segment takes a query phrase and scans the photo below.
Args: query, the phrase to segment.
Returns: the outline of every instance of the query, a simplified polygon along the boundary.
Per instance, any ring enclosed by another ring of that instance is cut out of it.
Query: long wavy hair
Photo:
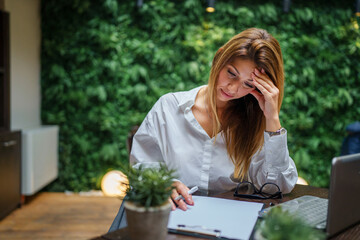
[[[218,50],[213,59],[208,85],[209,103],[213,118],[213,132],[215,135],[222,130],[226,144],[228,154],[235,166],[234,177],[244,179],[248,171],[252,157],[256,152],[260,150],[264,143],[265,119],[264,115],[255,97],[250,94],[238,99],[232,100],[228,103],[220,118],[216,111],[217,107],[216,104],[217,94],[216,89],[219,73],[227,64],[232,62],[236,58],[253,61],[258,69],[263,68],[273,83],[279,90],[278,110],[280,111],[284,92],[284,79],[283,60],[280,46],[277,40],[264,29],[250,28],[236,35],[232,38]]]

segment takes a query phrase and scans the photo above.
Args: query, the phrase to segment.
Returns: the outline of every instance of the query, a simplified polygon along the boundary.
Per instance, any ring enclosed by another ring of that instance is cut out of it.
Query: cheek
[[[240,88],[237,94],[237,95],[239,98],[247,95],[251,93],[250,92],[254,89],[250,89]]]
[[[227,81],[228,82],[226,74],[223,73],[223,71],[221,71],[218,78],[217,82],[217,86],[221,86],[226,85]]]

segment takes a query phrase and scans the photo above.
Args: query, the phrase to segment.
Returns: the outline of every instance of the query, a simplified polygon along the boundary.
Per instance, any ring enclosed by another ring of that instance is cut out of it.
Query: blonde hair
[[[212,112],[213,130],[214,135],[222,130],[226,144],[228,154],[235,166],[234,177],[241,179],[245,177],[248,171],[252,157],[263,145],[264,141],[263,134],[265,130],[265,117],[256,99],[250,94],[239,99],[231,100],[224,111],[220,120],[217,112],[216,101],[217,97],[216,87],[219,74],[222,69],[235,58],[239,58],[253,61],[258,69],[263,68],[275,86],[279,89],[278,110],[280,111],[284,90],[284,83],[283,60],[280,46],[277,40],[264,29],[250,28],[236,35],[220,48],[215,55],[212,64],[208,85],[210,111]]]

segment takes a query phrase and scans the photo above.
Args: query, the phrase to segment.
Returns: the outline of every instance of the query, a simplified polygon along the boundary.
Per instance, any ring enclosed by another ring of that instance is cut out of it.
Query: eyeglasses
[[[274,183],[266,183],[261,186],[258,190],[253,183],[247,181],[243,181],[238,184],[234,193],[234,196],[237,197],[253,199],[281,199],[282,197],[282,193],[280,190],[279,186]]]

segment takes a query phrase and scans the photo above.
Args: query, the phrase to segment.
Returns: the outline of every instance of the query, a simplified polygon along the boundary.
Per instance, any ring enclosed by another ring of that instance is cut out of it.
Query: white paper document
[[[194,206],[188,205],[188,211],[177,209],[171,212],[168,225],[168,229],[173,230],[197,233],[232,239],[249,239],[257,220],[259,211],[263,208],[263,203],[259,203],[233,200],[209,197],[197,196],[193,196]]]

